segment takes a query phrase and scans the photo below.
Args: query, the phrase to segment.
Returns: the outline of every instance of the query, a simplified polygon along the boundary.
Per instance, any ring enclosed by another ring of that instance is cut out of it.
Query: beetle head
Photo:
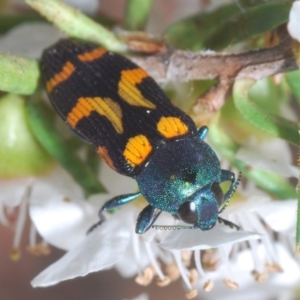
[[[199,190],[189,197],[186,202],[182,203],[178,210],[178,215],[181,220],[185,222],[203,230],[208,230],[215,226],[218,218],[219,207],[222,205],[224,198],[223,192],[219,184],[215,182]]]

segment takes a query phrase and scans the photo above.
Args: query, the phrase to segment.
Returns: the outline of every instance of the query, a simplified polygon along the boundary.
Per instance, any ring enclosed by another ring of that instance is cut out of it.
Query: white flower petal
[[[300,1],[294,1],[289,15],[289,19],[287,27],[289,33],[292,38],[298,40],[300,43]]]
[[[293,255],[283,244],[277,243],[274,245],[276,249],[279,259],[279,263],[282,267],[283,269],[283,273],[275,274],[273,279],[275,285],[285,287],[285,288],[289,287],[293,285],[298,285],[300,280],[300,269],[299,260],[296,259]]]
[[[62,195],[69,198],[77,198],[84,199],[84,194],[82,189],[75,181],[66,170],[58,166],[51,173],[46,176],[38,178],[36,180],[32,194],[32,198],[36,198],[48,196],[50,194],[46,194],[43,190],[44,186],[48,186],[52,191],[51,195]]]
[[[94,272],[108,268],[112,266],[121,259],[129,243],[130,232],[127,226],[121,226],[117,218],[112,218],[107,222],[106,222],[86,236],[86,237],[79,245],[68,252],[60,259],[46,269],[33,279],[31,283],[33,287],[53,285],[61,281],[71,279],[80,276],[84,276],[92,272]]]
[[[254,196],[249,197],[247,201],[241,202],[235,205],[231,206],[227,207],[223,214],[222,212],[221,218],[223,215],[225,219],[229,215],[237,213],[244,213],[255,212],[264,206],[271,202],[271,200],[269,197],[265,196],[258,195],[254,195]]]
[[[63,37],[64,35],[52,26],[43,22],[33,22],[31,23],[23,24],[15,27],[0,39],[0,47],[1,53],[14,55],[31,58],[40,58],[43,50],[57,41],[58,39]]]
[[[121,276],[125,278],[129,278],[134,276],[138,274],[147,267],[150,263],[150,261],[147,255],[146,256],[146,251],[144,245],[137,240],[135,244],[133,241],[133,238],[139,239],[139,236],[132,232],[132,236],[133,234],[137,235],[135,237],[131,236],[131,242],[127,248],[122,258],[122,260],[118,261],[116,265],[114,266]],[[135,247],[139,248],[137,249],[133,248]]]
[[[80,200],[69,199],[64,196],[58,195],[57,196],[38,199],[35,203],[31,203],[29,211],[31,218],[41,236],[49,243],[59,248],[67,250],[75,246],[85,238],[86,233],[91,226],[98,221],[97,212],[99,210],[86,201]]]
[[[297,200],[286,200],[282,201],[272,201],[261,206],[257,208],[257,212],[261,217],[274,231],[290,233],[292,230],[294,233],[296,222]]]
[[[32,184],[32,178],[28,178],[26,179],[18,180],[4,181],[0,181],[0,187],[1,193],[0,200],[5,206],[12,207],[19,205],[28,186]]]
[[[140,273],[145,268],[150,264],[149,257],[145,254],[146,252],[145,247],[143,242],[144,238],[144,234],[142,235],[135,233],[135,226],[137,217],[139,210],[133,206],[129,205],[126,207],[122,207],[122,211],[119,218],[120,226],[127,222],[131,232],[130,242],[123,256],[122,260],[118,261],[115,267],[122,277],[128,278],[136,275]],[[120,219],[124,217],[124,220]]]
[[[282,160],[282,154],[279,159],[274,151],[269,152],[271,148],[278,149],[277,145],[277,139],[276,144],[274,143],[268,148],[268,152],[262,150],[261,146],[259,151],[252,146],[249,146],[240,148],[237,154],[236,158],[241,160],[254,167],[258,168],[275,173],[288,177],[299,177],[299,171],[297,167],[291,165],[285,161]],[[289,153],[284,151],[280,153],[287,153]]]
[[[258,239],[260,235],[251,232],[232,230],[227,227],[223,224],[219,224],[217,223],[215,227],[210,230],[206,231],[202,231],[199,229],[187,229],[175,230],[170,233],[159,245],[163,248],[167,250],[186,250],[207,249],[219,247],[223,244],[231,243],[235,243],[251,239]]]

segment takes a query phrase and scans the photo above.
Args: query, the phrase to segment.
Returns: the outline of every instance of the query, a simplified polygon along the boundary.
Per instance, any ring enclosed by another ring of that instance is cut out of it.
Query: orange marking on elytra
[[[69,61],[65,63],[65,64],[60,72],[55,74],[51,79],[46,82],[46,88],[48,93],[50,93],[56,86],[62,82],[67,80],[74,72],[75,70],[75,66]]]
[[[137,84],[141,83],[144,78],[150,77],[142,68],[136,68],[131,70],[125,70],[121,71],[121,76],[120,80],[118,84],[118,92],[122,99],[129,104],[135,106],[139,106],[151,109],[155,109],[156,105],[150,101],[144,98],[140,90],[138,89]]]
[[[157,129],[164,137],[168,138],[172,138],[178,136],[185,135],[188,131],[188,126],[180,119],[176,117],[161,117],[161,118],[157,124]]]
[[[73,129],[75,128],[77,123],[82,119],[89,116],[93,111],[97,112],[98,114],[107,118],[110,122],[118,134],[123,133],[122,116],[122,111],[118,103],[115,102],[109,98],[105,98],[95,97],[93,98],[89,97],[83,98],[85,97],[80,97],[75,105],[71,111],[67,116],[67,121]]]
[[[98,47],[100,48],[96,48],[91,51],[82,53],[82,54],[77,55],[78,59],[83,62],[90,62],[100,58],[107,52],[106,49],[102,48]]]
[[[125,147],[123,154],[125,158],[130,165],[131,167],[135,167],[143,163],[148,156],[152,150],[152,147],[149,141],[145,135],[140,134],[129,139]]]
[[[103,146],[99,146],[97,150],[97,152],[107,164],[108,166],[114,170],[116,170],[114,166],[113,161],[109,155],[107,148]]]

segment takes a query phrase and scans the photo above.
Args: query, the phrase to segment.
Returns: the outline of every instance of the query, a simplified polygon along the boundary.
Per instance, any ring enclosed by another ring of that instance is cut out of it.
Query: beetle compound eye
[[[182,221],[183,221],[190,224],[196,224],[197,222],[197,217],[196,204],[193,202],[188,201],[188,202],[183,203],[180,207],[178,213],[178,215]]]
[[[211,190],[214,194],[217,201],[219,205],[220,206],[221,206],[224,200],[224,195],[222,190],[219,184],[215,182],[214,182],[211,187]]]

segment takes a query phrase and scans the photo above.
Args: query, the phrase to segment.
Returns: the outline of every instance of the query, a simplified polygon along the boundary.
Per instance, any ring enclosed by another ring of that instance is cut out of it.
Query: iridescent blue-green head
[[[195,227],[205,230],[211,229],[215,225],[218,220],[218,214],[221,206],[230,196],[235,188],[234,175],[232,172],[221,170],[218,158],[210,146],[197,136],[191,137],[163,144],[156,150],[143,170],[135,177],[138,183],[141,192],[151,206],[160,210],[165,211],[177,216],[183,221]],[[219,184],[224,181],[231,181],[231,186],[228,192],[224,195]]]

